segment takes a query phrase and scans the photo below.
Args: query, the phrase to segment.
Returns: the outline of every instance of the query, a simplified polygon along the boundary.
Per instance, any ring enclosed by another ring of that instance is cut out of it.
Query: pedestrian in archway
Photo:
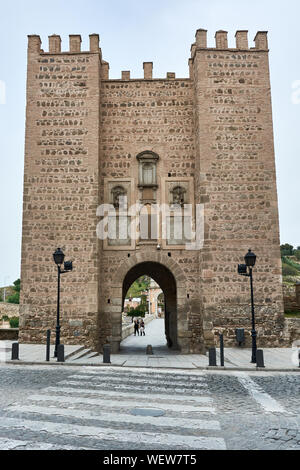
[[[141,336],[145,336],[145,324],[143,320],[141,320],[140,329],[140,334]]]
[[[136,332],[138,336],[139,334],[139,322],[138,320],[134,320],[134,336],[136,336]]]

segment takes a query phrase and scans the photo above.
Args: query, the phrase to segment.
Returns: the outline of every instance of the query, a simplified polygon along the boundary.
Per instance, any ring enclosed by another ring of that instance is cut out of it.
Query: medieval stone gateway
[[[111,342],[113,352],[118,352],[121,336],[121,316],[125,291],[135,279],[144,273],[150,276],[162,287],[166,302],[165,326],[168,345],[184,353],[198,353],[217,343],[219,333],[223,333],[225,346],[236,346],[235,328],[245,328],[247,346],[251,343],[250,299],[247,279],[237,275],[237,267],[250,247],[257,255],[254,278],[258,342],[259,347],[283,345],[283,307],[278,216],[267,33],[259,31],[249,47],[247,31],[236,31],[236,48],[228,48],[227,31],[217,31],[215,47],[207,47],[207,30],[199,29],[191,49],[188,77],[178,78],[168,71],[165,78],[154,78],[152,62],[143,62],[144,78],[133,78],[129,71],[123,71],[117,79],[109,78],[109,63],[103,59],[97,34],[91,34],[89,51],[81,51],[81,35],[71,35],[69,51],[61,51],[61,37],[54,35],[49,37],[49,50],[42,49],[40,36],[28,36],[28,59],[22,253],[20,342],[44,342],[47,328],[55,329],[56,313],[56,270],[51,255],[58,246],[63,248],[67,258],[73,260],[74,270],[62,279],[61,300],[61,341],[67,344],[82,344],[100,351],[104,343]],[[114,236],[100,237],[100,227],[105,219],[109,228],[115,219]],[[191,232],[178,233],[176,228],[183,219]],[[136,215],[125,209],[138,206]]]

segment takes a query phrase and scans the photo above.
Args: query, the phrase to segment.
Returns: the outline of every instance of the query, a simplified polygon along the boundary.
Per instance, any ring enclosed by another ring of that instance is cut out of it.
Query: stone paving
[[[215,371],[155,369],[144,368],[112,367],[101,368],[92,366],[74,367],[28,365],[0,364],[0,387],[1,399],[0,410],[0,449],[33,449],[154,450],[190,450],[205,449],[220,450],[224,449],[241,450],[300,450],[299,392],[300,384],[300,375],[296,373]]]
[[[147,325],[145,331],[145,336],[134,336],[133,334],[122,341],[121,346],[120,353],[111,355],[111,365],[117,366],[138,367],[150,367],[182,369],[204,369],[208,367],[208,357],[205,355],[194,354],[186,355],[178,354],[178,351],[171,350],[167,347],[164,332],[164,319],[156,319]],[[292,370],[300,372],[298,354],[298,349],[292,348],[268,348],[264,349],[265,370]],[[251,349],[235,347],[237,348],[225,348],[225,368],[232,370],[256,370],[256,365],[250,363],[251,355]],[[103,356],[99,355],[92,357],[88,354],[82,357],[77,357],[81,354],[82,346],[65,346],[66,361],[65,364],[89,365],[108,366],[103,361]],[[45,345],[36,345],[20,344],[20,361],[28,363],[42,363],[45,359]],[[0,342],[0,361],[9,361],[10,357],[11,341]],[[149,343],[153,348],[153,355],[146,355],[146,348]],[[53,365],[56,361],[53,357],[53,346],[51,346],[51,362]],[[217,351],[217,364],[220,368],[220,356],[218,348]],[[4,353],[5,348],[8,350]]]

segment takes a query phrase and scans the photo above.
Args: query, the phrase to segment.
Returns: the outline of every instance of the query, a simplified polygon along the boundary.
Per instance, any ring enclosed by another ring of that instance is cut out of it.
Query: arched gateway
[[[187,340],[189,328],[188,321],[189,304],[187,297],[187,289],[185,276],[181,268],[172,259],[160,252],[150,252],[132,255],[117,271],[114,282],[114,296],[112,309],[108,308],[112,312],[107,312],[112,322],[111,329],[112,333],[109,339],[113,352],[118,352],[120,348],[122,325],[122,312],[126,293],[133,282],[139,277],[143,275],[147,275],[155,280],[160,286],[163,291],[165,298],[165,333],[168,346],[179,350],[184,353],[189,351]],[[116,304],[118,307],[118,312],[115,311]]]
[[[70,35],[70,51],[61,51],[61,38],[57,35],[50,36],[48,52],[37,35],[28,36],[28,59],[23,218],[19,342],[45,343],[47,329],[56,330],[57,271],[51,255],[60,246],[74,266],[72,273],[63,277],[61,283],[61,343],[78,344],[100,351],[106,342],[110,342],[114,351],[118,351],[121,338],[121,313],[125,288],[139,274],[147,274],[158,281],[165,293],[167,309],[166,326],[168,341],[185,353],[198,353],[219,343],[219,334],[223,333],[225,347],[236,346],[236,328],[245,328],[245,346],[251,346],[250,294],[247,279],[237,275],[237,267],[250,247],[257,256],[255,271],[255,310],[259,348],[284,345],[284,322],[275,167],[269,73],[267,32],[259,31],[254,40],[254,47],[249,45],[246,31],[236,31],[236,48],[228,47],[227,31],[217,31],[215,48],[207,47],[207,30],[198,28],[191,50],[188,77],[176,78],[174,73],[168,73],[165,79],[153,77],[153,62],[144,62],[144,78],[131,79],[129,71],[123,72],[120,79],[109,79],[109,64],[103,58],[97,34],[91,34],[89,51],[81,51],[81,35]],[[96,228],[107,220],[109,236],[101,238]]]

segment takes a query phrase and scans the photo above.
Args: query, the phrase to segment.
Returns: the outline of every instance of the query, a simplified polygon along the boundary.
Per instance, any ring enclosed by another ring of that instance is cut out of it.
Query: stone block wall
[[[171,300],[170,316],[177,331],[178,343],[183,352],[199,352],[217,342],[219,333],[224,333],[225,346],[235,345],[235,328],[244,327],[248,336],[251,329],[249,280],[237,275],[237,267],[250,247],[257,254],[257,263],[254,270],[254,289],[259,347],[283,345],[283,307],[276,184],[267,39],[266,32],[259,32],[255,39],[255,47],[249,47],[247,31],[237,31],[235,49],[228,48],[227,33],[223,31],[216,32],[216,48],[207,48],[207,32],[198,29],[189,60],[190,77],[178,78],[169,71],[165,79],[155,79],[153,62],[144,62],[144,79],[131,79],[130,71],[122,72],[121,79],[109,79],[109,64],[103,60],[98,35],[90,35],[90,51],[81,51],[80,35],[70,35],[70,51],[62,52],[59,35],[49,37],[49,52],[43,52],[39,36],[29,36],[28,57],[22,256],[22,278],[20,338],[23,342],[40,342],[47,328],[54,329],[56,318],[56,269],[51,255],[57,247],[63,248],[67,258],[74,261],[74,271],[62,276],[61,303],[62,343],[82,344],[99,350],[108,340],[116,345],[121,339],[122,288],[127,272],[140,264],[153,267],[158,262],[158,278],[169,270],[176,285],[176,292]],[[157,156],[156,203],[164,201],[163,191],[168,178],[181,178],[193,189],[192,202],[204,205],[204,247],[199,251],[188,251],[182,248],[163,246],[160,239],[153,243],[137,242],[128,247],[109,247],[96,238],[97,206],[107,202],[107,181],[125,180],[134,203],[138,200],[139,164],[136,156],[148,151]]]
[[[19,317],[19,314],[20,308],[19,304],[14,304],[2,302],[0,302],[0,318],[4,315],[5,315],[11,318],[12,317]]]
[[[250,309],[250,292],[249,279],[237,275],[237,265],[244,262],[243,258],[250,247],[258,257],[254,272],[254,288],[257,328],[259,332],[259,345],[279,345],[283,342],[282,333],[284,319],[281,280],[281,263],[279,245],[279,233],[270,87],[267,36],[265,32],[258,34],[254,48],[248,48],[247,32],[238,32],[236,48],[227,48],[227,32],[221,31],[216,34],[216,48],[206,48],[206,30],[199,30],[196,35],[196,42],[192,47],[191,67],[195,93],[196,181],[196,192],[204,206],[205,228],[205,244],[200,256],[200,281],[204,319],[204,333],[208,342],[215,343],[214,335],[223,331],[225,344],[229,346],[234,344],[235,328],[241,326],[251,330]]]
[[[300,342],[300,318],[286,318],[285,321],[284,335],[286,339],[286,344],[288,347],[292,347],[292,343],[295,341]]]
[[[90,346],[94,340],[98,309],[98,246],[95,233],[99,186],[99,127],[101,56],[98,36],[93,34],[90,38],[90,52],[80,52],[80,38],[74,36],[70,37],[71,49],[66,52],[60,52],[60,39],[49,37],[49,53],[42,50],[39,36],[28,36],[28,59],[24,185],[22,253],[21,278],[21,310],[20,341],[25,342],[39,342],[48,328],[55,329],[56,311],[57,272],[52,256],[57,247],[63,248],[67,259],[76,260],[73,272],[62,276],[61,283],[61,308],[62,342],[75,344],[77,338]]]

